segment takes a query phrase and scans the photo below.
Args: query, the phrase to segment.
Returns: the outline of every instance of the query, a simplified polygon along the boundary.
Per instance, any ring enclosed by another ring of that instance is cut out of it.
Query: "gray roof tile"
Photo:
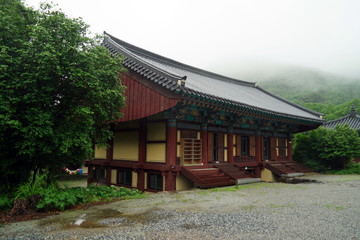
[[[149,79],[167,88],[176,91],[188,93],[226,103],[276,115],[308,120],[316,122],[323,122],[320,118],[321,114],[305,108],[273,94],[257,86],[257,83],[248,82],[227,77],[189,66],[150,52],[127,43],[106,33],[107,36],[102,44],[109,49],[111,53],[120,53],[125,56],[124,66],[135,71],[141,69],[139,72]],[[178,85],[177,82],[182,79],[186,79],[184,87]]]
[[[359,131],[360,133],[360,115],[357,114],[355,109],[354,105],[352,105],[350,113],[344,117],[331,121],[324,123],[323,126],[330,129],[334,129],[337,125],[341,124],[343,125],[348,124],[350,127],[351,128]]]

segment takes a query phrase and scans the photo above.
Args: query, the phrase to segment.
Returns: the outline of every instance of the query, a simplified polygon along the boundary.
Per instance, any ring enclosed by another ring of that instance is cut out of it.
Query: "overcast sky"
[[[222,73],[219,66],[232,65],[243,65],[250,62],[263,62],[298,65],[318,69],[326,72],[335,73],[350,77],[360,78],[360,0],[220,0],[142,0],[53,0],[69,17],[82,17],[91,27],[92,33],[101,33],[105,31],[129,43],[164,56],[184,63],[211,71],[215,67],[217,72]],[[38,8],[40,0],[25,0],[25,4]]]

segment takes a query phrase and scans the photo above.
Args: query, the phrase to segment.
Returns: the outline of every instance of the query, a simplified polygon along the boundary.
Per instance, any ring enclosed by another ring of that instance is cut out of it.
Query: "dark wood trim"
[[[157,143],[167,143],[166,139],[165,141],[163,140],[161,141],[146,141],[146,144]]]

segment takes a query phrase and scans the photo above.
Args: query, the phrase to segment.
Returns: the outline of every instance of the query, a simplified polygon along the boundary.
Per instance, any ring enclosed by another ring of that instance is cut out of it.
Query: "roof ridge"
[[[112,44],[123,51],[127,56],[133,59],[148,67],[166,75],[175,80],[187,79],[186,78],[186,76],[176,75],[178,74],[171,73],[160,68],[151,64],[151,63],[146,62],[137,56],[127,49],[122,46],[118,44],[116,44],[116,42],[110,38],[104,38]]]
[[[144,49],[128,43],[120,39],[119,39],[104,31],[104,34],[108,36],[115,42],[119,44],[123,45],[123,47],[127,49],[128,48],[135,52],[152,59],[166,63],[171,66],[175,66],[182,69],[198,74],[205,76],[214,78],[228,82],[230,82],[236,84],[248,86],[252,87],[256,87],[256,83],[254,82],[250,82],[229,77],[198,68],[188,65],[160,55],[149,51]]]
[[[327,124],[333,123],[339,121],[340,121],[347,118],[359,118],[360,120],[360,115],[357,115],[357,114],[353,116],[349,114],[345,116],[340,118],[325,122],[324,125]]]

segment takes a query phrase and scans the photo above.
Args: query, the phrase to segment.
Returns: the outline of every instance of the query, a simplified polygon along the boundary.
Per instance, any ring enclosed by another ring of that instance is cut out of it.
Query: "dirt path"
[[[258,183],[236,187],[218,188],[206,190],[197,190],[168,193],[149,194],[146,199],[126,200],[85,210],[68,212],[38,220],[9,224],[0,228],[0,237],[6,239],[84,239],[168,239],[180,238],[187,239],[264,239],[360,239],[360,176],[347,175],[343,176],[314,175],[305,177],[324,182],[292,185],[280,183]]]

